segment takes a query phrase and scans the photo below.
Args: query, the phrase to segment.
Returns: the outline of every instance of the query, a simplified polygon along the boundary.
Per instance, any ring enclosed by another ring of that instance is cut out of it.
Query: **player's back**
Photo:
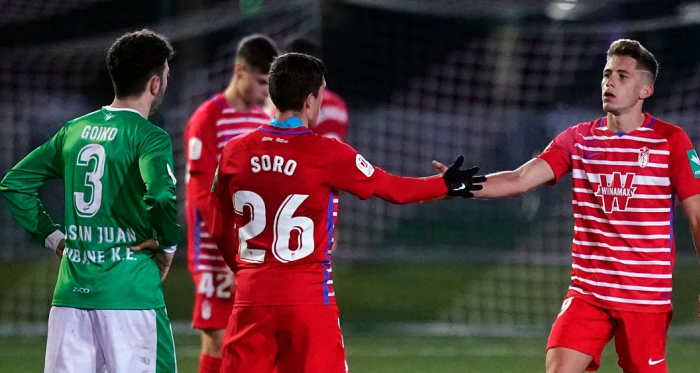
[[[84,308],[121,309],[155,308],[164,306],[158,269],[149,251],[133,252],[128,248],[153,237],[154,228],[149,217],[148,199],[165,199],[174,197],[174,180],[170,163],[172,158],[170,139],[166,132],[146,120],[136,110],[105,108],[69,122],[59,132],[56,138],[63,164],[66,205],[65,213],[66,245],[53,304]],[[167,171],[148,180],[142,178],[141,168],[158,161],[166,161]],[[146,188],[153,185],[167,185],[163,193],[146,197]]]
[[[258,130],[231,141],[224,150],[218,184],[225,183],[229,194],[233,195],[239,242],[237,262],[236,305],[335,304],[330,261],[337,197],[333,184],[333,169],[335,155],[351,149],[335,140],[321,137],[305,128],[283,130],[270,126],[263,126]],[[352,153],[353,167],[355,157]]]

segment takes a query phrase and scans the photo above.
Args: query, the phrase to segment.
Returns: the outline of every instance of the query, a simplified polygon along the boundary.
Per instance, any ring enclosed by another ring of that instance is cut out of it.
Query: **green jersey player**
[[[175,248],[183,236],[176,219],[177,212],[171,141],[168,134],[148,121],[148,116],[161,102],[167,85],[168,61],[174,53],[166,38],[147,30],[122,35],[110,48],[106,60],[115,91],[115,99],[111,105],[66,123],[51,139],[28,155],[7,173],[0,186],[0,190],[12,214],[31,235],[55,251],[62,258],[50,314],[45,366],[45,372],[176,372],[174,346],[162,291],[162,281],[167,273]],[[50,180],[61,178],[65,185],[65,235],[44,210],[37,193],[38,187]]]

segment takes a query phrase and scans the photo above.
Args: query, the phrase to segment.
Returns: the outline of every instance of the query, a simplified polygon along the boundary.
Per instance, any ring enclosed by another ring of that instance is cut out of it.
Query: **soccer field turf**
[[[540,373],[544,371],[544,349],[546,341],[542,339],[527,339],[435,337],[358,335],[350,335],[346,339],[349,366],[352,373],[434,373],[451,372],[499,373],[506,372],[531,373]],[[44,337],[23,338],[15,337],[11,339],[0,339],[0,373],[22,373],[41,372],[43,364]],[[671,372],[683,373],[700,371],[700,342],[693,340],[674,340],[669,343],[667,356]],[[176,336],[179,371],[183,373],[195,373],[199,354],[198,337],[194,335]],[[602,366],[599,372],[605,373],[620,372],[611,344],[603,356]]]

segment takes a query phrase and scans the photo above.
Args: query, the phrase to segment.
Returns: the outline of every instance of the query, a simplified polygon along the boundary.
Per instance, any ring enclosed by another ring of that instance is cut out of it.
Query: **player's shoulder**
[[[686,132],[679,126],[655,117],[651,117],[651,120],[647,128],[649,128],[653,133],[658,134],[659,137],[671,140],[680,136],[687,136]]]
[[[204,118],[215,118],[222,115],[223,111],[227,108],[227,104],[223,100],[222,95],[215,95],[206,100],[199,105],[190,118],[190,122],[195,122],[201,121],[206,119]]]

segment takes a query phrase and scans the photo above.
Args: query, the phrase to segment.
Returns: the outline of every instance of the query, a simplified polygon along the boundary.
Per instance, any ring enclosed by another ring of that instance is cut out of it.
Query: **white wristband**
[[[61,240],[65,239],[65,235],[59,230],[55,231],[45,238],[45,247],[50,249],[56,252],[56,251]]]
[[[170,253],[175,253],[177,249],[177,245],[172,245],[174,246],[166,247],[162,247],[162,249],[165,253],[172,254]]]

